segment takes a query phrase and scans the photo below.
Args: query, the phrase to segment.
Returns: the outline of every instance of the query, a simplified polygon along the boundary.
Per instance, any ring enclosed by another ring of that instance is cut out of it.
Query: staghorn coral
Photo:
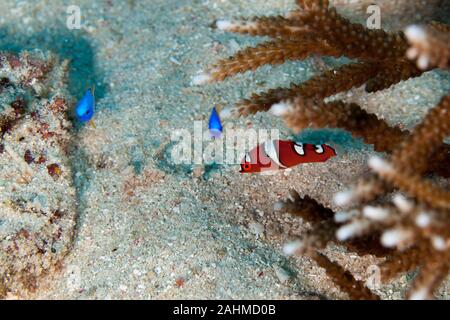
[[[275,209],[279,211],[285,211],[301,217],[312,224],[311,230],[305,237],[287,245],[284,250],[288,254],[301,253],[308,254],[321,266],[325,268],[334,281],[353,298],[374,299],[375,295],[371,293],[341,267],[318,252],[326,247],[329,242],[342,242],[348,250],[360,254],[370,254],[386,258],[379,266],[382,280],[386,282],[401,273],[419,268],[420,270],[408,293],[410,299],[425,299],[433,297],[433,293],[448,276],[450,265],[450,234],[449,230],[450,192],[419,175],[430,161],[428,154],[441,147],[443,139],[450,135],[450,96],[445,96],[439,105],[433,108],[421,124],[417,126],[412,135],[405,138],[398,149],[392,153],[390,163],[377,157],[372,157],[368,164],[377,175],[368,182],[366,177],[353,189],[336,195],[335,201],[339,205],[344,205],[352,209],[342,213],[334,213],[308,197],[301,198],[295,191],[291,191],[291,198],[276,204]],[[387,198],[383,204],[371,201],[381,196]],[[389,200],[393,188],[398,190]],[[405,198],[401,193],[406,194],[410,199]]]
[[[371,292],[365,285],[363,281],[356,280],[351,273],[342,268],[339,264],[335,263],[328,259],[325,255],[318,252],[315,252],[310,255],[313,260],[321,267],[325,269],[328,276],[332,278],[334,282],[335,282],[344,290],[349,293],[350,299],[361,300],[379,300],[379,297]]]
[[[426,69],[430,67],[438,67],[444,69],[450,69],[450,26],[434,22],[427,26],[421,26],[415,25],[409,26],[406,30],[406,35],[411,46],[407,53],[408,58],[417,60],[417,64],[420,69]]]
[[[370,30],[359,24],[353,23],[338,14],[326,0],[297,0],[298,9],[284,16],[270,17],[258,17],[236,21],[216,21],[217,29],[256,36],[268,36],[274,39],[253,48],[248,48],[227,59],[221,60],[206,72],[193,78],[194,85],[223,80],[235,74],[255,69],[266,64],[279,64],[287,60],[302,59],[316,55],[336,57],[344,56],[357,61],[313,77],[301,84],[293,84],[288,88],[279,88],[256,94],[238,103],[231,113],[238,116],[245,116],[270,110],[272,114],[283,117],[288,127],[296,131],[309,127],[337,127],[345,129],[366,142],[374,145],[375,151],[390,153],[389,160],[374,157],[368,163],[374,174],[360,179],[352,189],[337,194],[334,201],[337,206],[346,207],[346,211],[336,213],[307,196],[302,197],[293,190],[290,198],[275,205],[275,210],[290,212],[311,224],[311,229],[305,236],[286,245],[284,249],[286,254],[306,254],[327,271],[332,280],[353,299],[378,299],[379,297],[337,263],[332,261],[321,252],[330,242],[343,244],[347,250],[361,255],[372,254],[384,260],[379,264],[382,281],[389,281],[401,273],[420,269],[406,296],[413,299],[430,299],[434,292],[448,276],[450,265],[450,193],[441,182],[450,176],[450,146],[443,141],[450,135],[450,95],[443,98],[437,106],[431,109],[423,121],[412,132],[389,126],[386,122],[367,112],[360,106],[330,99],[334,95],[363,85],[368,93],[383,90],[401,81],[420,76],[424,72],[435,68],[448,69],[449,26],[433,22],[426,26],[411,26],[404,32],[389,33],[382,30]],[[425,173],[433,173],[436,179],[425,178]]]
[[[271,89],[266,92],[253,94],[250,98],[237,102],[236,107],[230,110],[232,115],[245,116],[270,110],[275,115],[283,116],[289,126],[296,132],[310,126],[315,127],[338,126],[331,118],[335,117],[340,119],[339,127],[343,127],[356,136],[373,145],[377,151],[390,152],[408,132],[395,127],[391,128],[382,120],[364,111],[355,104],[345,106],[341,103],[324,103],[324,99],[329,98],[336,94],[364,85],[367,92],[374,92],[388,88],[401,81],[420,76],[424,72],[437,66],[431,65],[424,68],[409,60],[406,53],[410,53],[408,41],[402,32],[389,33],[382,30],[373,30],[352,22],[338,14],[334,8],[330,8],[328,1],[296,1],[300,8],[284,16],[268,17],[258,17],[236,21],[217,20],[216,26],[222,30],[246,34],[271,37],[274,39],[252,48],[244,49],[233,56],[219,61],[207,72],[193,77],[193,84],[202,84],[223,80],[230,76],[250,70],[254,70],[265,64],[280,64],[287,60],[296,60],[318,55],[337,57],[344,56],[358,61],[324,72],[300,84],[293,84],[288,88]],[[437,154],[432,166],[429,170],[443,176],[449,177],[450,160]],[[434,22],[430,27],[443,33],[448,32],[448,27]],[[448,41],[444,42],[438,48],[448,45]],[[306,106],[314,105],[315,111]],[[383,134],[383,130],[388,130],[389,135]],[[329,119],[323,118],[328,113]],[[366,122],[369,126],[363,127]]]
[[[69,103],[65,89],[67,66],[67,62],[60,62],[55,56],[37,51],[16,54],[0,53],[0,76],[3,80],[0,95],[1,106],[0,113],[1,134],[0,139],[1,150],[0,155],[0,298],[11,296],[23,297],[37,288],[42,278],[57,267],[69,250],[73,241],[76,214],[75,199],[75,189],[72,184],[72,176],[71,167],[66,153],[71,140],[70,134],[71,124],[67,118]]]

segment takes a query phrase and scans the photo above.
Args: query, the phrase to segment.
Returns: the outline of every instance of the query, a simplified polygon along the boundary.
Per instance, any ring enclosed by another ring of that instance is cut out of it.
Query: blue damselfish
[[[94,114],[95,100],[94,94],[92,89],[88,89],[83,96],[76,106],[75,110],[75,114],[77,118],[80,122],[85,122],[90,121]]]
[[[212,137],[215,138],[220,138],[221,136],[222,130],[222,126],[219,115],[218,114],[215,107],[212,110],[209,120],[209,129]]]

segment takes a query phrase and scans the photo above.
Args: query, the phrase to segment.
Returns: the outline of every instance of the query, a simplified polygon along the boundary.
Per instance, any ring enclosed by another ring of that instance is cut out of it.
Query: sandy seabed
[[[300,220],[272,210],[276,201],[287,196],[290,188],[312,196],[333,209],[337,209],[331,201],[333,194],[353,182],[358,175],[367,171],[365,164],[373,149],[343,132],[335,130],[306,131],[296,138],[329,143],[337,148],[338,156],[325,163],[300,165],[287,174],[282,172],[269,176],[239,174],[239,165],[174,165],[171,161],[171,133],[178,129],[193,130],[194,120],[207,121],[212,106],[229,107],[252,92],[305,80],[320,70],[317,61],[290,62],[278,67],[264,67],[256,72],[239,75],[222,83],[198,87],[191,85],[191,77],[213,62],[259,40],[221,32],[210,27],[217,18],[283,13],[295,6],[292,0],[244,0],[50,1],[4,1],[0,3],[0,18],[1,50],[19,50],[33,48],[52,51],[64,59],[72,59],[68,91],[79,99],[87,86],[95,84],[97,97],[96,128],[78,125],[74,132],[77,145],[70,157],[77,194],[77,215],[76,236],[71,250],[59,271],[48,276],[28,298],[106,299],[291,299],[346,298],[313,262],[304,257],[288,258],[282,254],[282,245],[294,235],[302,234],[307,228]],[[362,95],[357,90],[345,95],[346,99],[360,102],[370,111],[390,122],[411,129],[450,87],[449,75],[441,72],[430,72],[419,78],[402,83],[378,94]],[[329,246],[327,254],[352,271],[357,278],[366,279],[368,268],[376,258],[352,256],[337,246]],[[231,128],[279,129],[283,138],[288,138],[290,133],[279,120],[263,113],[249,118],[225,121],[225,125]],[[378,290],[383,298],[399,299],[403,296],[408,275]],[[66,7],[71,4],[79,5],[82,15],[82,29],[69,31],[66,26]],[[450,297],[450,283],[440,290],[441,297]],[[337,61],[324,59],[326,64],[335,65]]]

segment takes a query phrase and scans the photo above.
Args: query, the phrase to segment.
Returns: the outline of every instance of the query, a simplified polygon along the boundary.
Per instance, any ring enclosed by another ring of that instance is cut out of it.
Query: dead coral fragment
[[[24,156],[24,160],[29,164],[33,163],[34,162],[34,158],[30,150],[26,150]]]
[[[60,177],[62,173],[62,171],[59,165],[55,163],[54,163],[47,166],[48,174],[54,178],[56,179]]]
[[[24,51],[17,55],[9,53],[0,53],[1,57],[0,66],[0,77],[4,77],[8,78],[9,82],[14,85],[20,86],[24,88],[32,88],[36,93],[40,94],[44,92],[52,80],[49,75],[57,62],[58,64],[56,57],[52,54],[35,50],[30,52]]]
[[[0,135],[2,135],[6,132],[10,130],[19,119],[22,118],[26,111],[27,106],[26,102],[22,96],[17,96],[14,101],[10,102],[10,108],[3,111],[0,115]]]
[[[65,87],[65,63],[59,63],[54,56],[37,51],[32,53],[23,52],[19,55],[0,53],[0,78],[8,79],[0,92],[0,125],[2,126],[0,140],[0,299],[8,296],[29,297],[29,293],[38,289],[42,279],[55,269],[69,251],[73,240],[76,213],[75,190],[72,184],[69,160],[66,153],[71,139],[69,130],[71,126],[66,113],[69,99]],[[50,164],[48,168],[41,164],[48,160]],[[43,99],[39,94],[43,92],[49,93]],[[43,133],[54,132],[44,139]],[[63,175],[60,168],[64,168]]]

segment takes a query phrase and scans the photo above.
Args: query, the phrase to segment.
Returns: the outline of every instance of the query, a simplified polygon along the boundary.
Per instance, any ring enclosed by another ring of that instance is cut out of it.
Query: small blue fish
[[[76,106],[75,111],[76,118],[81,122],[87,122],[91,120],[94,114],[95,99],[93,89],[88,89]]]
[[[212,110],[211,115],[209,119],[209,128],[211,135],[212,138],[220,138],[221,136],[222,130],[222,126],[219,115],[218,114],[215,107]]]

